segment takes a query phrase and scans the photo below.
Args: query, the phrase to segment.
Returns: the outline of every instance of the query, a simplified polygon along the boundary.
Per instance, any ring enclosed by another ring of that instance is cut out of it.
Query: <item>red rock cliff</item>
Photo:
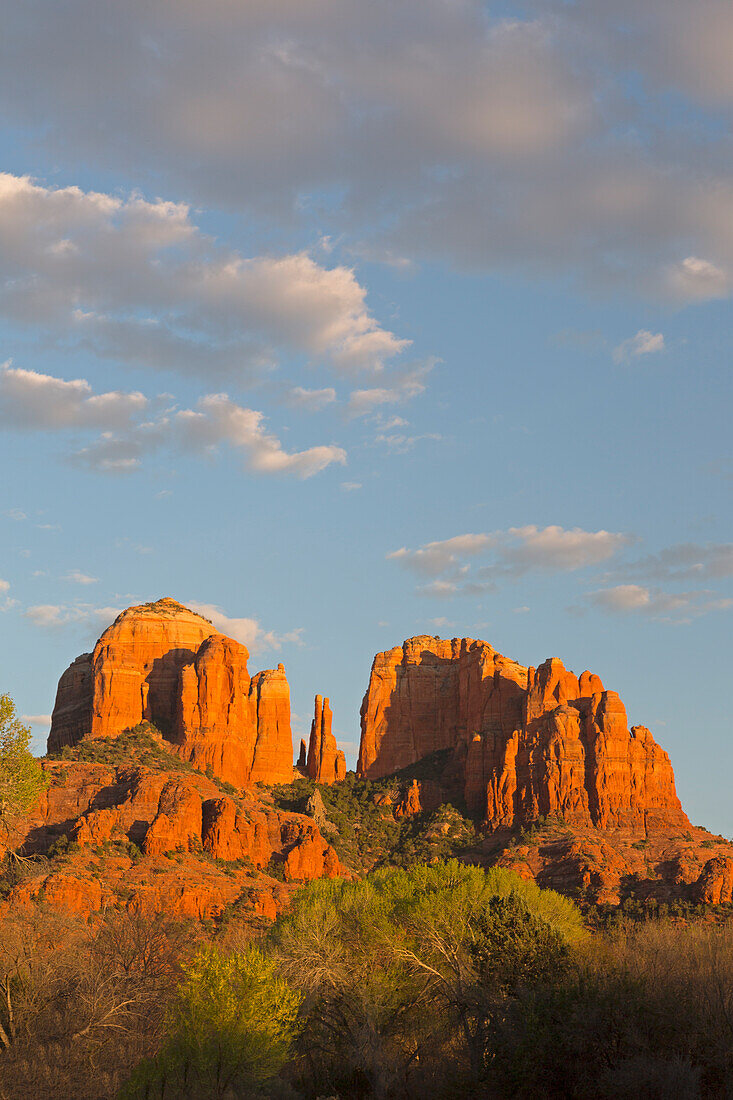
[[[670,760],[645,727],[628,727],[624,706],[616,693],[604,690],[599,678],[585,671],[579,679],[554,658],[534,670],[503,657],[485,642],[468,639],[441,640],[427,635],[408,639],[402,647],[376,655],[361,712],[362,729],[358,773],[374,779],[414,763],[437,750],[452,750],[451,768],[458,775],[469,810],[496,825],[514,826],[547,815],[558,816],[575,825],[643,831],[689,824],[677,799]]]
[[[48,745],[50,752],[87,738],[114,737],[146,720],[152,722],[183,757],[203,770],[210,766],[215,775],[240,787],[258,782],[288,782],[293,774],[289,690],[283,668],[260,673],[250,680],[246,647],[216,631],[210,622],[169,598],[125,610],[101,636],[92,654],[79,657],[64,673],[59,683]]]

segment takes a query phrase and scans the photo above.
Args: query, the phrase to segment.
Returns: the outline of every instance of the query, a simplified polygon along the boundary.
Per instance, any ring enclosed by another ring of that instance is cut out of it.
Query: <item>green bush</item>
[[[168,1096],[203,1099],[231,1095],[252,1097],[277,1074],[285,1063],[297,1033],[300,998],[276,972],[274,963],[255,948],[225,956],[210,945],[200,950],[186,969],[184,978],[169,1012],[166,1041],[159,1055],[139,1065],[119,1096],[130,1099]]]

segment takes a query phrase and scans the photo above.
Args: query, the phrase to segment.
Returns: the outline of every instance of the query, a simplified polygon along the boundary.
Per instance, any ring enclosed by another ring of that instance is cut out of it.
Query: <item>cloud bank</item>
[[[103,19],[94,0],[70,0],[61,6],[29,0],[7,11],[0,48],[0,106],[11,125],[28,128],[55,164],[76,165],[81,159],[126,174],[131,186],[158,187],[161,179],[171,193],[299,227],[308,223],[332,238],[345,232],[371,256],[440,259],[494,270],[571,271],[585,282],[693,301],[729,295],[733,286],[733,198],[730,143],[721,139],[733,121],[733,16],[726,0],[590,0],[581,4],[534,0],[491,11],[479,0],[342,1],[336,6],[317,0],[278,4],[195,0],[182,4],[137,0],[109,6]],[[218,366],[224,373],[269,357],[268,305],[247,303],[263,329],[248,347],[240,332],[218,348]],[[347,362],[392,353],[393,337],[349,323],[346,337],[324,338],[328,354]],[[226,273],[179,238],[193,283],[208,268],[215,284],[247,297],[247,262]],[[263,262],[257,272],[272,284],[310,284],[323,278],[304,259]],[[140,355],[133,325],[118,333],[95,318],[88,338],[121,354]],[[196,361],[196,341],[162,326],[157,351],[161,363],[183,353]],[[76,235],[63,232],[48,242],[59,262]],[[190,229],[186,215],[172,206],[165,221],[183,235]],[[342,275],[336,298],[359,296],[351,280]],[[323,348],[323,327],[305,340]],[[127,212],[145,221],[150,210]]]

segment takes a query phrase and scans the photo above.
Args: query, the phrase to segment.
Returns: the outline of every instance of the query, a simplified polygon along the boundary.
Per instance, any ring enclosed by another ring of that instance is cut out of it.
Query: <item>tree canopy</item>
[[[8,694],[1,694],[0,699],[0,827],[6,835],[10,832],[16,817],[27,811],[48,783],[39,763],[30,752],[29,745],[31,733],[30,728],[22,723],[16,714],[14,702]]]

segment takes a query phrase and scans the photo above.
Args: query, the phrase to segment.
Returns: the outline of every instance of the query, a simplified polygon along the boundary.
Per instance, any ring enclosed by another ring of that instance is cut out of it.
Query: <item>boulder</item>
[[[733,856],[717,856],[708,860],[692,889],[697,901],[709,904],[733,903]]]

